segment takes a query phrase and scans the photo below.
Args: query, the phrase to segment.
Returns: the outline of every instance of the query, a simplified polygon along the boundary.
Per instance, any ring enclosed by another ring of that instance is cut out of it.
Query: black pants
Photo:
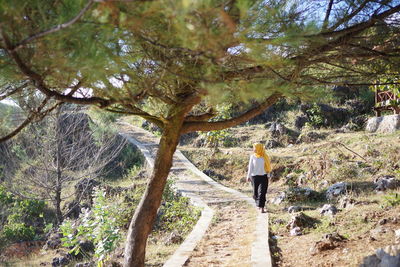
[[[253,191],[253,197],[256,203],[257,208],[258,207],[265,207],[267,189],[268,187],[268,176],[266,175],[261,175],[257,176],[252,176],[251,183],[252,181]]]

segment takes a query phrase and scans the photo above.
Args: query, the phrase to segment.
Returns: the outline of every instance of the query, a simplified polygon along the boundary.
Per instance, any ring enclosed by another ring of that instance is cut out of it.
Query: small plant
[[[396,207],[394,206],[400,205],[400,194],[398,193],[389,193],[383,197],[384,199],[385,206]]]
[[[320,106],[315,103],[313,103],[313,104],[310,108],[306,110],[306,114],[308,115],[309,121],[308,123],[312,126],[316,128],[322,127],[324,123],[324,119],[322,111]]]
[[[92,210],[84,210],[79,219],[80,223],[74,223],[68,220],[63,223],[60,227],[62,233],[64,237],[61,239],[64,247],[72,247],[70,253],[78,254],[81,252],[79,243],[82,239],[92,241],[95,246],[95,250],[94,255],[101,266],[105,259],[116,247],[121,237],[120,232],[116,218],[114,215],[118,210],[118,203],[109,202],[106,198],[106,194],[104,190],[95,190]]]

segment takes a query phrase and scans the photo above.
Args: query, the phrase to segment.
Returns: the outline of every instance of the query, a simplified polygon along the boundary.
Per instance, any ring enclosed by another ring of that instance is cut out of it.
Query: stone
[[[297,116],[294,123],[295,127],[299,130],[309,121],[307,117],[304,115],[299,115],[301,116]]]
[[[79,244],[81,251],[87,253],[94,252],[95,248],[95,247],[92,241],[84,240],[83,240],[79,242]]]
[[[52,263],[52,267],[63,266],[65,266],[69,264],[70,262],[70,260],[68,256],[63,256],[59,257],[53,258]]]
[[[400,243],[400,228],[396,230],[395,231],[395,241],[396,243]]]
[[[207,169],[203,171],[203,173],[212,178],[214,178],[218,180],[223,180],[227,178],[223,175],[219,174],[214,171],[210,169]]]
[[[347,209],[352,208],[356,205],[357,201],[349,197],[345,196],[341,198],[340,198],[338,202],[338,207],[341,209]]]
[[[288,209],[288,213],[293,213],[301,211],[303,208],[299,206],[290,206]]]
[[[291,219],[287,225],[286,224],[286,229],[292,229],[296,227],[304,228],[305,227],[311,227],[315,225],[315,221],[317,221],[311,217],[308,216],[301,212],[300,213],[293,215],[292,215]]]
[[[365,130],[369,132],[370,132],[392,133],[400,129],[400,115],[386,115],[388,116],[374,117],[370,118],[367,123]]]
[[[331,216],[335,215],[338,211],[336,207],[334,205],[330,204],[325,204],[320,210],[320,214],[327,216]]]
[[[286,194],[285,192],[281,192],[280,195],[274,198],[270,199],[270,201],[269,202],[273,204],[278,205],[282,203],[286,198]]]
[[[183,241],[183,237],[177,231],[173,231],[166,237],[164,241],[166,245],[178,244],[182,242]]]
[[[394,176],[390,175],[383,175],[385,176],[381,176],[375,179],[374,180],[375,187],[375,191],[385,191],[388,189],[395,189],[399,186],[399,182]]]
[[[56,249],[60,247],[61,246],[61,242],[62,234],[56,231],[54,233],[53,231],[49,233],[45,244],[44,249]]]
[[[273,122],[275,123],[272,123],[268,130],[271,134],[271,136],[278,137],[287,134],[288,130],[283,124],[277,122]]]
[[[86,262],[84,263],[78,263],[74,266],[77,267],[94,267],[96,266],[94,262]]]
[[[370,236],[376,240],[379,239],[382,233],[386,233],[386,229],[381,226],[379,226],[371,230],[370,231]]]
[[[88,201],[92,202],[92,198],[94,190],[94,188],[100,185],[101,183],[98,181],[93,179],[87,178],[85,178],[81,180],[75,185],[75,198],[76,200],[85,199],[90,200]]]
[[[279,142],[273,139],[271,139],[267,141],[265,145],[267,149],[277,148],[278,147],[282,147],[282,144]]]
[[[334,199],[341,195],[346,193],[347,192],[347,188],[348,184],[345,182],[340,182],[335,184],[331,186],[330,186],[326,192],[326,198],[330,200]]]
[[[299,136],[296,142],[297,143],[308,143],[315,142],[321,139],[323,139],[328,135],[324,134],[321,134],[313,131],[309,131],[311,132],[301,133]]]
[[[296,227],[290,230],[290,235],[293,236],[298,236],[302,235],[302,231],[300,227]]]

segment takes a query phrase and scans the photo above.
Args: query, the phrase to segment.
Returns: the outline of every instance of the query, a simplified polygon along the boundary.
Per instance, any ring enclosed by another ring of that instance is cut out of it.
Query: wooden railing
[[[389,90],[385,91],[383,91],[376,89],[375,92],[375,105],[374,109],[377,117],[381,117],[381,112],[385,110],[389,110],[393,111],[394,114],[400,114],[400,97],[398,96],[393,92]]]

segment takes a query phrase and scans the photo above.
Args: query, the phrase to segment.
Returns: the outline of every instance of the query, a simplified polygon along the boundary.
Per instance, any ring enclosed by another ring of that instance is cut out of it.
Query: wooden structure
[[[374,110],[376,114],[377,118],[381,116],[381,112],[385,110],[392,110],[394,114],[400,114],[400,96],[395,94],[393,91],[389,90],[383,91],[376,88],[375,93],[375,105]]]

